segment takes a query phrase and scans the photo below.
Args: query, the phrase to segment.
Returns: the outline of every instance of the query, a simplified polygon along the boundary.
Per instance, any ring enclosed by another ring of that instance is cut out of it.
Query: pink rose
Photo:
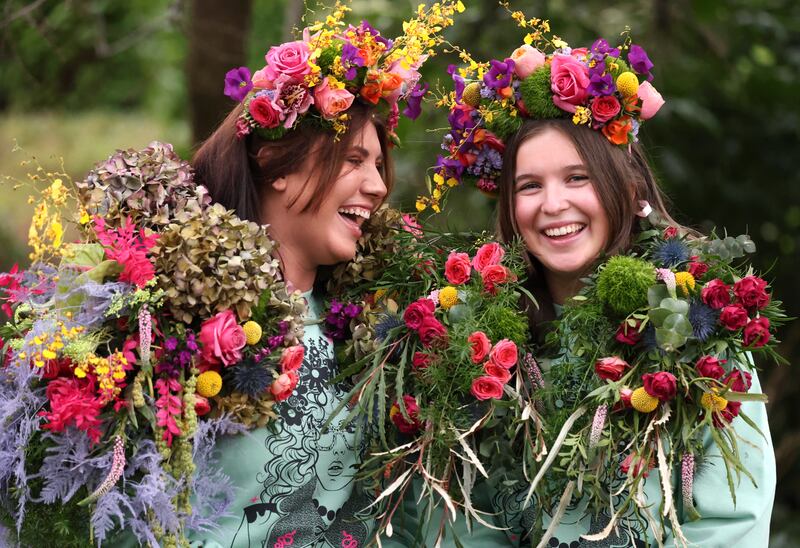
[[[290,397],[299,381],[299,377],[296,371],[289,371],[278,376],[273,382],[270,388],[270,391],[278,402],[283,401]]]
[[[511,374],[509,370],[503,367],[497,365],[490,361],[484,364],[484,372],[489,376],[496,378],[504,384],[508,382],[511,378]]]
[[[497,293],[496,285],[508,282],[512,279],[512,277],[508,269],[501,265],[489,265],[480,272],[484,287],[487,292],[493,295]]]
[[[638,91],[638,95],[642,102],[640,116],[642,120],[647,120],[653,117],[664,104],[665,102],[661,95],[652,85],[649,81],[644,81],[639,86]]]
[[[551,63],[551,89],[554,93],[553,102],[558,108],[572,113],[576,112],[576,106],[581,105],[586,101],[590,82],[587,66],[570,55],[558,54],[553,56]]]
[[[447,338],[447,331],[444,325],[442,324],[432,316],[430,316],[423,319],[422,324],[418,331],[419,336],[423,346],[427,348],[436,345],[438,345],[445,342]]]
[[[746,392],[750,389],[752,382],[752,375],[748,372],[743,372],[737,369],[735,369],[723,380],[724,384],[729,385],[731,389],[736,392]]]
[[[427,368],[430,364],[432,360],[431,355],[421,352],[414,352],[412,359],[412,367],[415,369],[423,369]]]
[[[236,364],[242,357],[241,349],[246,345],[246,337],[243,329],[238,324],[232,311],[226,310],[203,322],[201,328],[199,338],[202,345],[201,353],[205,361],[212,365],[222,364],[228,366]]]
[[[486,334],[480,331],[476,331],[469,335],[468,340],[471,346],[471,359],[473,363],[481,363],[486,357],[488,355],[491,348],[491,343]]]
[[[435,304],[429,299],[425,298],[421,298],[416,301],[407,307],[403,314],[403,318],[406,325],[409,329],[418,330],[422,324],[423,320],[428,317],[432,317],[435,309]]]
[[[464,284],[469,280],[471,273],[471,268],[469,256],[465,253],[459,253],[452,251],[449,255],[445,265],[445,276],[450,284],[457,285]]]
[[[719,379],[724,375],[725,371],[722,366],[727,360],[720,360],[714,356],[706,355],[700,358],[696,363],[695,368],[701,376],[715,379]]]
[[[678,235],[678,231],[677,227],[673,226],[669,226],[664,230],[663,235],[664,239],[673,239],[677,237]]]
[[[701,292],[701,299],[710,307],[719,310],[730,303],[730,288],[721,280],[717,278],[705,284]]]
[[[397,402],[392,405],[389,415],[392,421],[401,433],[406,434],[414,434],[420,429],[421,425],[418,419],[419,413],[419,407],[414,397],[410,395],[403,395],[403,403],[410,420],[406,419],[403,415]]]
[[[746,325],[743,331],[743,338],[745,346],[753,346],[755,349],[761,347],[768,343],[770,339],[770,335],[769,328],[770,324],[767,318],[763,316],[752,320]]]
[[[600,359],[595,362],[595,371],[601,379],[606,380],[617,381],[621,379],[629,365],[626,361],[616,356],[611,356]]]
[[[252,75],[251,80],[253,84],[254,88],[265,89],[274,89],[274,82],[267,76],[267,72],[266,67],[257,71]]]
[[[350,108],[355,96],[345,89],[333,89],[329,87],[328,79],[326,76],[322,81],[314,90],[314,103],[316,107],[325,118],[330,119],[334,118],[340,113]]]
[[[303,41],[293,41],[284,43],[278,46],[271,47],[265,57],[267,64],[265,68],[265,74],[268,79],[274,81],[281,75],[288,76],[296,83],[300,83],[305,75],[309,74],[311,71],[308,61],[310,54],[310,50],[307,43]]]
[[[490,352],[490,361],[499,366],[509,369],[515,366],[518,360],[518,350],[516,345],[514,342],[507,339],[502,339],[496,343]]]
[[[620,388],[620,401],[623,407],[624,408],[628,408],[632,407],[631,399],[633,392],[632,388],[626,387]]]
[[[524,79],[531,75],[536,70],[544,65],[545,61],[545,56],[543,53],[529,45],[525,44],[513,51],[510,57],[514,62],[514,71],[520,79]]]
[[[735,304],[733,305],[725,306],[721,312],[719,320],[722,325],[727,329],[731,331],[735,331],[745,326],[749,320],[747,311],[740,304]]]
[[[733,289],[733,293],[743,306],[751,310],[758,309],[762,309],[767,306],[770,300],[770,295],[766,292],[767,282],[761,278],[751,275],[743,278],[734,284]]]
[[[591,104],[592,119],[600,125],[617,116],[621,110],[621,106],[618,100],[612,95],[596,97]]]
[[[668,372],[661,371],[656,373],[649,373],[642,376],[645,391],[650,395],[657,398],[663,402],[673,399],[677,393],[677,380],[675,376]]]
[[[284,118],[284,114],[281,108],[277,105],[265,95],[257,96],[250,100],[248,107],[249,112],[253,118],[261,127],[268,128],[273,128],[278,127]]]
[[[299,370],[303,362],[304,356],[304,348],[301,344],[284,349],[280,358],[281,372],[286,373],[290,371],[295,371]]]
[[[631,327],[626,319],[620,325],[615,335],[615,340],[626,345],[635,345],[640,341],[642,333],[639,330],[641,324],[641,320],[635,320],[635,325]]]
[[[505,255],[505,251],[499,243],[491,242],[480,247],[472,261],[472,265],[477,272],[482,272],[487,266],[499,265]]]
[[[497,399],[501,399],[503,395],[503,387],[504,383],[497,378],[492,376],[480,376],[473,381],[471,388],[471,392],[476,399],[480,400]]]

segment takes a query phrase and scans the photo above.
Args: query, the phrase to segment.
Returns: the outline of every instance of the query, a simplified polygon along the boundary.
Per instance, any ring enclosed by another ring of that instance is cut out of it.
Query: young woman
[[[640,201],[646,202],[664,218],[669,219],[662,194],[639,145],[635,143],[626,149],[613,145],[603,134],[588,127],[575,125],[571,120],[528,120],[507,143],[500,180],[499,225],[501,236],[507,242],[520,235],[528,250],[530,262],[530,285],[542,308],[534,314],[532,329],[535,337],[541,330],[540,322],[555,317],[559,306],[579,291],[582,285],[580,280],[592,271],[600,257],[625,251],[630,246],[639,226]],[[736,503],[728,494],[728,480],[715,445],[707,438],[709,466],[697,474],[693,490],[697,509],[703,519],[690,522],[680,515],[682,531],[688,541],[698,546],[768,546],[769,524],[775,486],[775,464],[764,403],[745,402],[741,408],[764,433],[764,438],[742,421],[733,422],[733,427],[742,439],[740,458],[754,477],[757,487],[744,477],[736,486]],[[586,546],[601,545],[581,539],[581,535],[602,531],[610,516],[592,517],[580,503],[568,509],[550,541],[550,546]],[[532,511],[521,506],[526,494],[506,493],[495,496],[495,502],[510,529],[523,538],[531,524]],[[653,534],[629,514],[604,541],[608,547],[653,544]],[[644,486],[648,501],[657,509],[662,492],[654,470]],[[751,392],[761,392],[757,374],[753,372]],[[666,544],[671,545],[675,540],[669,532]]]

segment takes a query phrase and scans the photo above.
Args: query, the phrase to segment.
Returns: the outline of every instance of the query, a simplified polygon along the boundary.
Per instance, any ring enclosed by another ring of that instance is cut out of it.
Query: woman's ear
[[[284,192],[287,188],[288,184],[287,183],[287,177],[279,177],[270,184],[271,189],[278,192]]]

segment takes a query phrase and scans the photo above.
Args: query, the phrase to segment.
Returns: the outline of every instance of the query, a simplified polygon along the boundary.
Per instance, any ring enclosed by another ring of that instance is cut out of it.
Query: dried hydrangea
[[[213,416],[226,416],[249,429],[265,426],[278,418],[273,408],[275,403],[271,393],[267,392],[257,398],[235,391],[226,396],[214,398],[216,404]]]
[[[269,303],[267,307],[270,317],[279,318],[279,321],[283,321],[288,323],[288,328],[283,341],[285,347],[295,346],[300,344],[304,333],[304,319],[307,314],[307,304],[304,297],[300,291],[289,292],[284,282],[280,282],[270,288],[271,291]]]
[[[261,293],[272,286],[278,277],[278,262],[272,255],[274,244],[263,227],[255,223],[242,220],[218,203],[204,209],[195,204],[176,212],[174,221],[164,228],[156,246],[153,250],[159,286],[165,288],[166,304],[177,320],[190,324],[195,319],[206,318],[226,309],[232,309],[242,321],[249,318],[251,309],[257,302]]]
[[[155,228],[169,224],[175,218],[175,214],[192,203],[204,208],[210,204],[211,200],[205,187],[195,185],[191,166],[176,155],[170,144],[154,141],[146,149],[118,151],[93,169],[83,181],[76,183],[80,200],[89,215],[102,215],[108,225],[119,226],[122,218],[129,215],[137,225]]]

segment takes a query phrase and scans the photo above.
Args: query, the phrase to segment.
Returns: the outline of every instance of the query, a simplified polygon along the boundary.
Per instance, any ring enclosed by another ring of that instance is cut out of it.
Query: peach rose
[[[515,62],[514,71],[520,79],[524,79],[531,75],[535,70],[543,66],[545,62],[545,58],[544,54],[532,46],[526,44],[521,46],[512,52],[511,59]]]
[[[326,118],[331,119],[347,109],[351,106],[355,96],[345,89],[332,89],[329,85],[329,80],[326,76],[322,81],[314,90],[314,103],[318,111]]]

